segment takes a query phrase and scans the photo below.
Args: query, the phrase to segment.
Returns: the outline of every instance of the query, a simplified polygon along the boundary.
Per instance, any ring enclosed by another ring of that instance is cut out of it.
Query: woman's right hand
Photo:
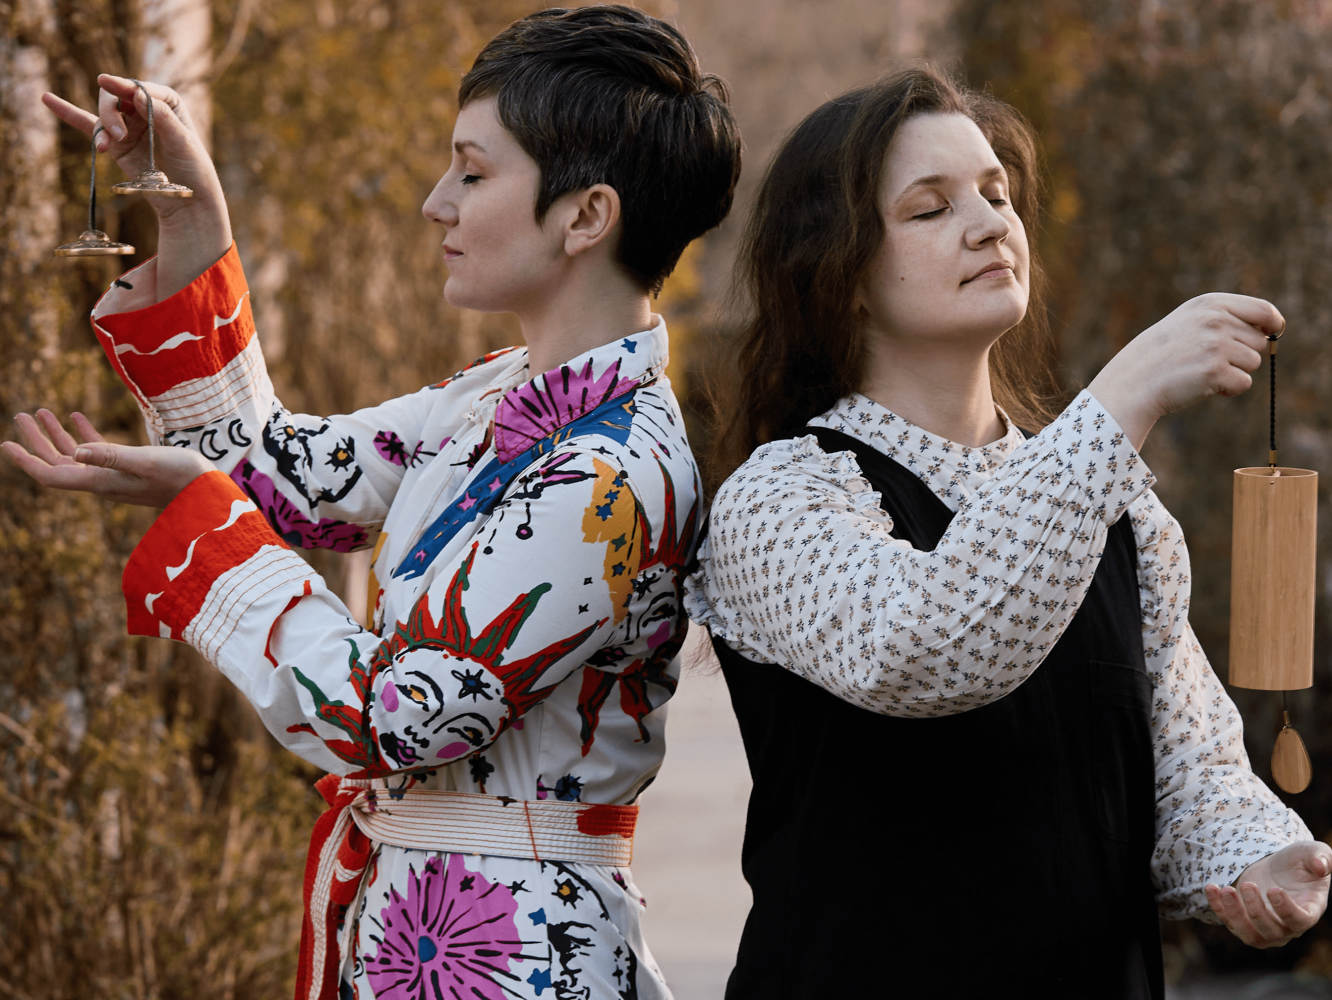
[[[230,249],[232,237],[224,195],[213,163],[178,93],[162,84],[144,82],[153,100],[156,166],[174,182],[194,189],[192,198],[147,197],[159,218],[159,260],[157,270],[157,301],[161,301],[193,281]],[[41,100],[57,117],[91,137],[99,123],[104,131],[97,136],[98,151],[109,153],[131,179],[149,168],[148,109],[144,93],[131,79],[101,73],[97,115],[47,92]]]
[[[1209,293],[1191,299],[1132,340],[1107,364],[1087,388],[1125,432],[1139,450],[1157,419],[1214,395],[1235,396],[1247,391],[1253,383],[1250,374],[1261,365],[1269,335],[1280,335],[1286,322],[1275,306],[1265,300],[1237,294]]]

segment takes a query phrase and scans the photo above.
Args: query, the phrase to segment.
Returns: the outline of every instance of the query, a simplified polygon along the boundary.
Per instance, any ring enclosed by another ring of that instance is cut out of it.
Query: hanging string
[[[92,146],[90,190],[89,203],[89,216],[88,231],[96,231],[95,217],[96,203],[96,175],[97,153],[97,136],[104,129],[99,123],[94,129],[92,136]]]
[[[1269,350],[1269,466],[1275,469],[1277,465],[1276,422],[1276,357],[1278,337],[1268,336]]]
[[[146,87],[141,81],[134,78],[133,82],[143,94],[146,102],[149,140],[149,147],[150,159],[149,170],[155,172],[155,141],[153,115],[153,100]]]

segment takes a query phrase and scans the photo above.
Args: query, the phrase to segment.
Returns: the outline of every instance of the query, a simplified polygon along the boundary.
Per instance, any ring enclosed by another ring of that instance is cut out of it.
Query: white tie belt
[[[406,848],[453,853],[464,853],[628,867],[631,861],[638,807],[578,803],[551,799],[530,801],[465,792],[413,788],[398,792],[366,783],[351,804],[353,823],[372,841]],[[343,787],[353,783],[344,778]]]

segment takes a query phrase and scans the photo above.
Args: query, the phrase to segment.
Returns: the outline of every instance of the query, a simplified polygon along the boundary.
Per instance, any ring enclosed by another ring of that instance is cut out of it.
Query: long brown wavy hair
[[[924,113],[959,113],[977,123],[1009,174],[1011,201],[1031,238],[1030,297],[1025,319],[992,347],[989,363],[994,398],[1021,427],[1035,430],[1050,420],[1059,391],[1053,368],[1054,353],[1044,301],[1045,277],[1034,247],[1042,194],[1038,144],[1033,128],[1016,109],[988,94],[972,91],[932,71],[915,69],[833,99],[814,111],[791,132],[768,166],[742,240],[737,263],[737,293],[748,300],[749,317],[741,330],[733,362],[715,368],[709,391],[714,409],[708,478],[714,488],[759,445],[791,434],[862,385],[868,358],[867,337],[855,305],[855,291],[886,235],[879,207],[880,184],[889,142],[906,120]]]

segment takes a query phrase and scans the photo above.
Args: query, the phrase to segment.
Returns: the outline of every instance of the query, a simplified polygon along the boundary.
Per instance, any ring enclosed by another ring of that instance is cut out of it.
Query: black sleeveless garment
[[[780,666],[753,663],[715,639],[753,776],[741,866],[755,896],[726,992],[727,1000],[829,1000],[833,998],[1059,998],[1063,1000],[1163,1000],[1164,990],[1160,936],[1149,866],[1154,836],[1154,766],[1149,724],[1151,689],[1143,658],[1134,538],[1129,520],[1123,516],[1109,532],[1105,553],[1078,613],[1040,667],[1016,691],[979,709],[933,720],[893,718],[857,707]],[[826,452],[851,450],[894,522],[894,534],[922,550],[934,549],[954,515],[912,472],[853,438],[825,428],[808,428]]]

